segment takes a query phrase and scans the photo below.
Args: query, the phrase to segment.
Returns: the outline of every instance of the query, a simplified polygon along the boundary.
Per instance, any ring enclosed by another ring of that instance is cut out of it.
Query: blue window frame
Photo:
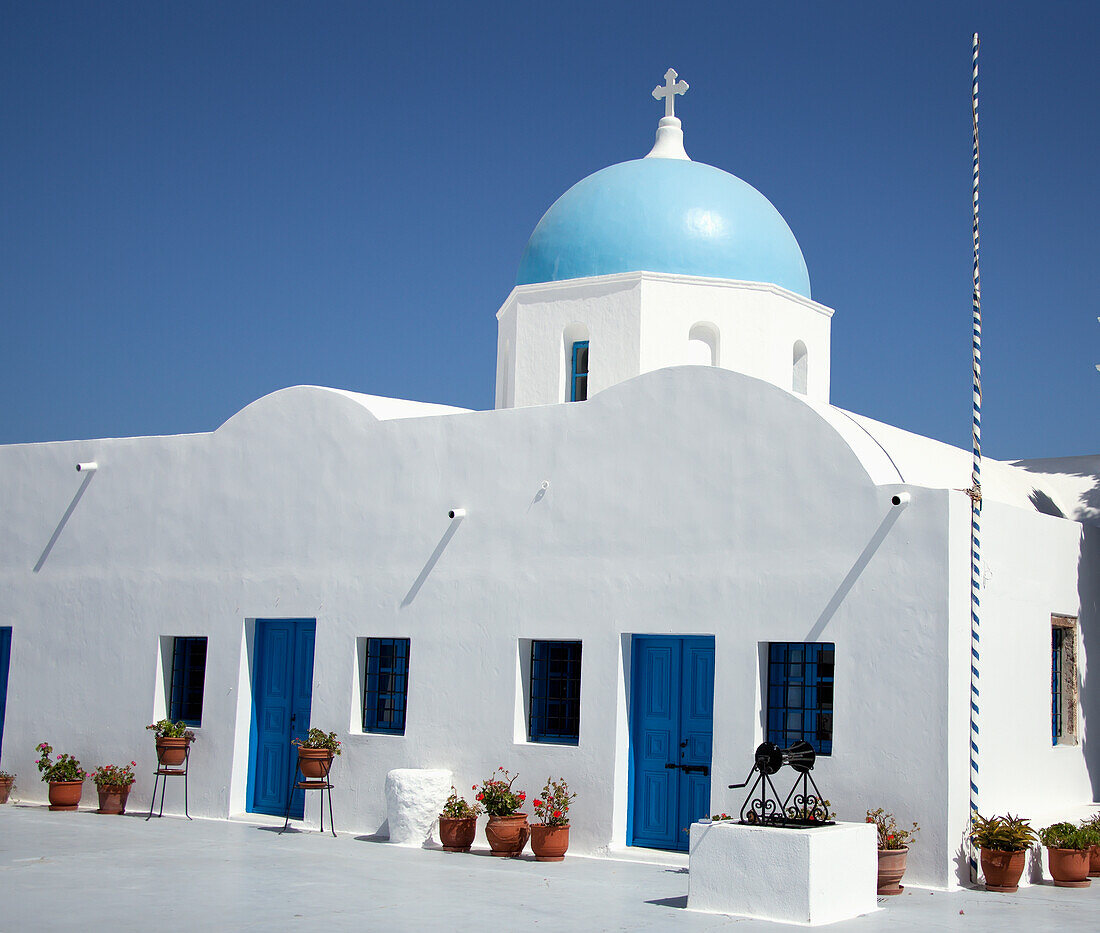
[[[529,736],[531,741],[567,744],[577,744],[579,740],[581,641],[532,641],[531,656]]]
[[[1052,651],[1051,655],[1052,667],[1051,698],[1052,745],[1058,745],[1063,733],[1062,710],[1062,664],[1063,648],[1066,629],[1058,626],[1052,626]]]
[[[830,755],[832,750],[835,648],[834,643],[771,643],[769,647],[767,740],[785,748],[800,740],[809,742],[819,755]]]
[[[578,341],[573,343],[572,348],[571,377],[571,388],[570,401],[582,401],[587,399],[589,363],[589,341]]]
[[[368,638],[367,642],[366,665],[367,676],[364,690],[363,723],[363,732],[376,732],[403,735],[405,731],[410,651],[410,640],[406,638]]]
[[[201,726],[207,644],[207,637],[174,637],[169,711],[168,716],[173,721],[182,721],[191,726]]]

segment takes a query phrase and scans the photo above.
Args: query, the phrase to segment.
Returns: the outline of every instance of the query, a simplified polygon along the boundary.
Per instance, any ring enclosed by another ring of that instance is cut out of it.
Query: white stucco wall
[[[0,447],[0,624],[14,627],[3,757],[26,799],[44,798],[33,768],[33,747],[44,739],[92,764],[136,758],[140,765],[133,807],[143,806],[151,789],[152,744],[143,726],[164,711],[158,676],[161,636],[205,635],[209,637],[203,723],[193,756],[192,813],[219,817],[246,809],[253,619],[317,618],[312,722],[345,735],[334,798],[338,828],[374,833],[385,821],[384,779],[394,767],[447,768],[465,788],[504,764],[532,794],[552,773],[576,789],[571,847],[581,853],[625,844],[630,634],[714,634],[716,654],[712,803],[715,809],[736,809],[742,794],[724,787],[743,778],[763,730],[760,658],[766,641],[835,641],[837,648],[834,753],[817,765],[817,781],[844,820],[881,805],[925,827],[907,876],[914,883],[951,884],[956,841],[949,823],[951,632],[949,502],[954,492],[872,483],[854,452],[816,410],[788,392],[726,370],[694,366],[657,371],[612,387],[586,403],[380,421],[353,398],[304,386],[264,397],[211,434]],[[526,742],[522,724],[521,645],[533,638],[583,640],[580,744],[573,748]],[[408,725],[404,736],[361,734],[357,638],[398,635],[412,639]],[[94,458],[101,469],[84,481],[72,465]],[[889,496],[904,488],[913,494],[908,508],[892,509]],[[446,516],[456,506],[469,512],[455,527]],[[57,528],[84,483],[68,522]]]
[[[569,365],[563,334],[572,325],[582,325],[590,342],[589,396],[639,374],[665,367],[697,362],[698,347],[692,346],[690,337],[693,326],[706,323],[719,336],[718,367],[751,375],[788,390],[792,389],[794,345],[801,340],[808,352],[806,397],[827,403],[829,395],[831,309],[770,284],[730,281],[678,275],[643,272],[629,273],[516,287],[498,313],[497,408],[549,404],[566,400]],[[509,369],[515,386],[511,405],[502,401]]]

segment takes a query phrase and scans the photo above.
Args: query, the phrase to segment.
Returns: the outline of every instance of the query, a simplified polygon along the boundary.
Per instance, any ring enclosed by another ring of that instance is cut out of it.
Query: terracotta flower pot
[[[14,778],[4,778],[0,780],[0,805],[7,803],[9,795],[14,783]]]
[[[82,795],[83,781],[49,781],[49,810],[54,811],[76,811]]]
[[[980,859],[983,873],[985,877],[985,886],[988,891],[1007,893],[1015,893],[1018,889],[1018,884],[1025,866],[1026,850],[1008,851],[984,848],[980,849]]]
[[[99,801],[99,808],[97,812],[101,814],[118,815],[124,815],[127,799],[132,785],[97,785],[97,790]]]
[[[1093,845],[1090,850],[1090,858],[1089,877],[1100,877],[1100,845]]]
[[[529,828],[527,824],[527,814],[517,813],[504,816],[490,816],[485,832],[490,846],[492,855],[502,857],[517,857],[523,850],[529,837]]]
[[[538,861],[562,861],[569,845],[569,825],[559,826],[543,824],[533,824],[530,828],[531,836],[530,840],[533,853]]]
[[[190,740],[184,737],[161,737],[155,739],[159,765],[173,767],[183,765],[187,754],[187,747]]]
[[[327,778],[334,758],[334,753],[331,749],[298,747],[299,766],[304,779],[317,780]]]
[[[1091,884],[1088,879],[1090,860],[1090,853],[1089,849],[1081,850],[1065,849],[1048,847],[1048,865],[1051,876],[1055,885],[1062,887],[1087,887]]]
[[[877,895],[899,895],[904,890],[900,883],[905,871],[908,851],[908,847],[904,846],[897,849],[878,849],[878,868]]]
[[[451,818],[440,816],[439,821],[440,840],[444,851],[453,852],[469,852],[476,833],[476,817],[460,818]]]

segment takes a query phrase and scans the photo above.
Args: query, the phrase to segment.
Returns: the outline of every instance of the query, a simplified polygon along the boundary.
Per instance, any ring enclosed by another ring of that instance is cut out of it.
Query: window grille
[[[587,399],[587,395],[589,364],[589,341],[578,341],[573,343],[572,350],[571,379],[571,401],[582,401]]]
[[[567,744],[577,744],[579,740],[581,653],[581,641],[533,641],[531,652],[530,697],[530,741]]]
[[[767,740],[785,748],[797,741],[808,741],[819,755],[830,755],[832,751],[835,645],[831,643],[771,643],[769,647],[767,733]]]
[[[201,727],[207,642],[207,637],[174,637],[170,698],[168,718],[174,721],[184,721],[188,726]]]
[[[363,716],[363,732],[378,732],[404,735],[405,731],[410,651],[410,640],[406,638],[368,638],[367,643],[366,668],[367,673],[364,693]]]
[[[1058,626],[1052,626],[1052,671],[1051,694],[1052,729],[1052,744],[1057,745],[1063,734],[1062,711],[1062,661],[1064,637],[1066,629]]]

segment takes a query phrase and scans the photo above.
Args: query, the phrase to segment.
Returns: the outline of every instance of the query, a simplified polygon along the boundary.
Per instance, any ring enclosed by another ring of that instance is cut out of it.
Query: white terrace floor
[[[292,831],[279,837],[273,827],[240,822],[100,816],[91,812],[51,813],[39,805],[0,806],[0,932],[13,933],[54,930],[79,931],[182,929],[205,931],[362,930],[559,931],[616,930],[641,931],[784,931],[793,927],[684,910],[689,876],[682,867],[604,859],[572,858],[554,865],[525,860],[498,860],[476,850],[468,855],[397,847],[363,837]],[[827,928],[838,933],[882,931],[1100,931],[1100,885],[1084,890],[1064,890],[1041,884],[1007,896],[969,890],[950,894],[912,888],[896,898],[880,898],[881,911]]]

